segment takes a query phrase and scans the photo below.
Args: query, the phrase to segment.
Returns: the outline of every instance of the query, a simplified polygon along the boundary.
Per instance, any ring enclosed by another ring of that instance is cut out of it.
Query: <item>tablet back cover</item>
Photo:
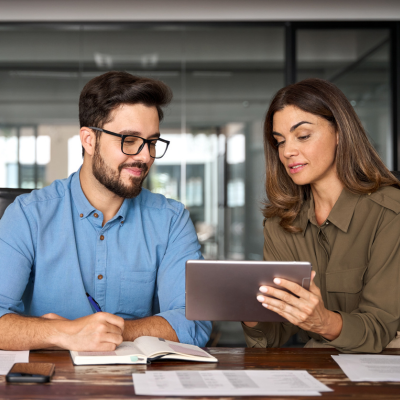
[[[258,289],[263,285],[279,287],[273,283],[273,278],[283,278],[294,282],[308,289],[310,284],[311,264],[307,262],[276,262],[254,261],[220,261],[190,260],[186,263],[186,318],[190,320],[239,321],[276,322],[283,322],[287,320],[274,312],[265,308],[256,299],[257,295],[262,294]]]

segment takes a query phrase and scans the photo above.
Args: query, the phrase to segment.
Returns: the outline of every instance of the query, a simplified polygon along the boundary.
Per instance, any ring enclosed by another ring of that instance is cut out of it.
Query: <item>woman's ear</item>
[[[337,130],[336,132],[336,143],[338,146],[339,142],[339,134]]]
[[[82,127],[80,130],[80,135],[81,143],[83,147],[85,150],[85,154],[87,153],[88,155],[93,156],[94,154],[96,142],[96,136],[94,132],[90,129],[86,127]]]

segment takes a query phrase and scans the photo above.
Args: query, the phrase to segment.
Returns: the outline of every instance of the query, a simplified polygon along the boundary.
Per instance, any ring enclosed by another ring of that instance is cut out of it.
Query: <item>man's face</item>
[[[135,197],[140,194],[143,182],[149,171],[154,159],[150,157],[147,143],[138,155],[125,155],[121,150],[121,138],[108,134],[103,132],[96,144],[92,165],[93,174],[98,181],[110,191],[120,197],[125,198],[130,198]],[[156,107],[150,107],[140,104],[123,104],[113,111],[111,115],[112,120],[104,125],[102,128],[118,134],[139,136],[145,139],[159,138],[159,117]]]

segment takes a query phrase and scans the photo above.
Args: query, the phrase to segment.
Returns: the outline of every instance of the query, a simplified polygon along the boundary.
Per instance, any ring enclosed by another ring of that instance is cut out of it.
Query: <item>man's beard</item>
[[[100,153],[100,146],[96,146],[96,147],[92,163],[93,176],[104,186],[110,191],[121,198],[133,198],[139,195],[142,189],[142,184],[148,173],[148,168],[146,164],[139,162],[120,164],[117,171],[115,171],[106,164]],[[132,176],[129,178],[130,184],[129,186],[125,185],[120,179],[121,172],[123,168],[131,168],[133,167],[142,169],[142,175],[139,177]]]

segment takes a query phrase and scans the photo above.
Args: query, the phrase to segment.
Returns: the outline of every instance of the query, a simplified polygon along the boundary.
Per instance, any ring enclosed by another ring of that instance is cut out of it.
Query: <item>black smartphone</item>
[[[54,373],[55,369],[55,365],[51,363],[15,363],[9,372],[6,376],[6,381],[12,383],[45,383],[50,381],[51,377]]]

